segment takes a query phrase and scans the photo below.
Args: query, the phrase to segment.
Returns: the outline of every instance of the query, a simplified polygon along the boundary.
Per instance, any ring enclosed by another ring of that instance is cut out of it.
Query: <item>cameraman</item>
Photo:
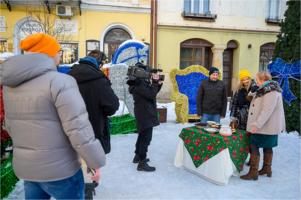
[[[129,93],[133,95],[134,103],[135,107],[134,108],[135,117],[136,119],[138,136],[136,144],[135,156],[132,163],[139,163],[137,169],[137,170],[142,171],[146,171],[150,172],[155,171],[155,167],[151,167],[146,162],[150,161],[147,157],[146,159],[148,148],[152,139],[152,135],[153,127],[159,125],[159,121],[157,115],[156,97],[162,86],[163,82],[159,79],[159,75],[153,74],[150,79],[144,79],[128,80],[127,83],[129,86]],[[135,66],[147,70],[148,66],[138,63]]]

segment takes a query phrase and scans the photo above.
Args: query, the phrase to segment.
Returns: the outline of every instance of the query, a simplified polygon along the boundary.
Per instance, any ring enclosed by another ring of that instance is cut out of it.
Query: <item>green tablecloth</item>
[[[187,150],[189,153],[196,168],[197,168],[202,164],[225,149],[229,149],[230,156],[234,164],[239,172],[240,172],[249,152],[250,133],[242,130],[238,130],[231,136],[223,136],[218,133],[211,134],[204,131],[204,129],[199,129],[194,126],[193,127],[183,128],[179,136],[183,141]]]

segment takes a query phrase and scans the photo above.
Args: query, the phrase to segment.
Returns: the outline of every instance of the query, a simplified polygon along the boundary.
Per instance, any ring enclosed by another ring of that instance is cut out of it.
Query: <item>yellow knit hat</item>
[[[242,70],[239,72],[239,76],[240,82],[243,78],[247,77],[251,78],[251,76],[248,70]]]
[[[31,35],[24,39],[20,41],[20,48],[25,51],[28,52],[43,53],[51,57],[52,57],[59,52],[60,48],[60,45],[58,41],[49,35],[42,33],[38,33]]]

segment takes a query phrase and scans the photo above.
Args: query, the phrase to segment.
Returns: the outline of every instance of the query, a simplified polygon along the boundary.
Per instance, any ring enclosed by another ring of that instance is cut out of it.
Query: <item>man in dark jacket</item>
[[[119,107],[119,100],[111,87],[111,82],[106,76],[100,69],[101,68],[105,58],[105,54],[98,50],[94,50],[89,53],[87,57],[80,59],[78,64],[73,65],[72,69],[67,73],[72,76],[76,79],[81,94],[85,102],[87,110],[89,115],[89,119],[91,123],[96,137],[101,143],[106,154],[110,152],[111,148],[110,141],[109,125],[108,116],[115,114]]]
[[[152,81],[151,85],[149,80],[142,79],[130,80],[126,82],[129,86],[129,93],[133,95],[134,103],[134,110],[137,126],[138,138],[137,138],[135,154],[136,154],[133,161],[135,163],[139,162],[137,170],[142,171],[155,171],[155,167],[151,167],[146,163],[150,160],[146,158],[147,154],[148,148],[152,139],[152,135],[153,127],[159,125],[159,121],[158,119],[157,112],[156,97],[162,86],[163,82],[160,80],[158,75],[153,75]],[[147,66],[137,63],[137,66],[141,68],[146,69]]]
[[[220,80],[218,80],[219,71],[216,67],[211,67],[209,73],[209,79],[202,81],[199,87],[198,92],[196,104],[197,106],[197,113],[202,123],[206,123],[208,121],[214,121],[219,123],[220,119],[224,118],[226,114],[227,104],[227,93],[225,84]]]

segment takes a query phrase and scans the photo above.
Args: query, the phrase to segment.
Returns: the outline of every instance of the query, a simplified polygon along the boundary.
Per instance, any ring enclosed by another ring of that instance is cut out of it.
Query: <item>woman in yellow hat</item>
[[[250,104],[251,99],[252,101],[252,96],[248,95],[251,90],[254,90],[258,88],[254,80],[251,79],[251,76],[248,70],[241,70],[239,74],[240,83],[239,83],[236,91],[233,98],[232,102],[232,106],[231,110],[230,117],[234,117],[238,118],[238,122],[237,129],[244,130],[246,130],[247,121]]]
[[[248,70],[240,70],[239,75],[240,82],[238,85],[232,101],[232,106],[231,110],[230,117],[235,117],[239,120],[238,121],[237,129],[244,130],[246,130],[247,125],[248,115],[250,104],[251,101],[253,97],[249,95],[250,91],[252,93],[258,89],[258,86],[257,86],[255,81],[251,79],[251,76]]]

